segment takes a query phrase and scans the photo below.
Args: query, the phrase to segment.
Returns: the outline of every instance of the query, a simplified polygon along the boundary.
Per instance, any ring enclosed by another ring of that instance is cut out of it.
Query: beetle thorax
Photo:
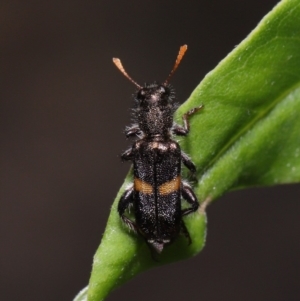
[[[170,87],[155,83],[148,85],[147,84],[137,92],[136,100],[137,102],[136,115],[139,126],[146,136],[155,136],[160,135],[164,136],[169,135],[173,122],[174,101],[173,103],[174,94]]]
[[[170,108],[162,108],[155,106],[150,108],[148,109],[150,110],[141,110],[138,114],[138,120],[140,128],[146,135],[151,135],[149,136],[158,135],[164,135],[162,136],[168,135],[169,131],[172,126],[173,120]]]

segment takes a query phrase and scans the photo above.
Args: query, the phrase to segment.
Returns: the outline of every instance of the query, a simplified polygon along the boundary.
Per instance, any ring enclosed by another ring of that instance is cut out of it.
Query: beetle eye
[[[161,87],[160,85],[159,90],[158,92],[162,95],[166,93],[166,89],[162,86]]]
[[[170,95],[169,90],[162,86],[160,86],[158,92],[160,93],[160,97],[163,103],[167,104],[169,101],[169,97]]]
[[[137,99],[141,101],[145,99],[146,93],[146,91],[142,89],[140,89],[137,94]]]

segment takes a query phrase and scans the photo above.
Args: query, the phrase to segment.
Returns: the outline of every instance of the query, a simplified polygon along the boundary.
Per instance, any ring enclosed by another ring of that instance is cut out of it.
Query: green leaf
[[[230,190],[257,185],[269,185],[300,182],[300,18],[300,0],[286,0],[281,2],[264,18],[253,32],[209,74],[205,78],[192,94],[189,100],[180,107],[175,116],[178,122],[184,112],[203,103],[206,108],[191,118],[191,132],[187,138],[182,139],[181,144],[183,148],[192,158],[198,169],[198,182],[195,186],[195,190],[202,203],[201,211],[185,218],[185,222],[191,235],[193,243],[188,247],[185,237],[181,237],[172,245],[165,249],[157,262],[152,259],[148,248],[141,237],[129,232],[122,224],[116,210],[117,204],[125,188],[133,179],[130,172],[113,205],[106,229],[100,246],[95,254],[93,268],[89,286],[76,297],[75,301],[99,301],[104,299],[112,290],[144,270],[164,264],[194,256],[204,247],[206,227],[205,205]]]
[[[187,140],[182,141],[198,168],[199,181],[196,191],[201,200],[208,198],[215,199],[227,191],[235,189],[257,185],[269,185],[300,182],[300,38],[300,0],[287,0],[281,2],[265,17],[251,34],[209,74],[205,78],[192,94],[190,98],[179,110],[177,116],[179,116],[189,108],[198,105],[200,100],[205,104],[205,112],[191,122],[193,130]],[[190,142],[197,142],[197,147]]]

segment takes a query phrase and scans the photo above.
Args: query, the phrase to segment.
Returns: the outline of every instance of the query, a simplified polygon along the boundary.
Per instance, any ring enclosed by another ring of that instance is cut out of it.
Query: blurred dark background
[[[123,134],[123,129],[130,121],[131,95],[136,88],[112,65],[111,57],[120,57],[130,75],[139,83],[165,79],[172,66],[180,45],[189,44],[189,50],[172,82],[176,89],[179,102],[184,101],[203,77],[245,37],[278,1],[274,0],[242,1],[238,0],[174,1],[20,1],[11,0],[0,2],[1,86],[1,166],[0,235],[1,239],[0,258],[0,299],[11,301],[69,301],[88,283],[93,255],[101,239],[112,202],[130,165],[122,164],[117,156],[129,145]],[[300,300],[300,220],[300,185],[287,185],[279,187],[252,189],[227,194],[208,209],[208,230],[207,245],[202,253],[193,259],[150,271],[139,276],[110,295],[109,300],[202,300],[285,301]]]

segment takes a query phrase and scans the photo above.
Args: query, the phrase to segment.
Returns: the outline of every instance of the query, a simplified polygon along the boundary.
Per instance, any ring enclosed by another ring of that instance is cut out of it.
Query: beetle
[[[183,127],[173,122],[173,115],[177,105],[175,101],[175,92],[168,82],[178,66],[187,49],[187,45],[182,45],[180,49],[173,68],[168,77],[163,83],[154,82],[143,86],[138,85],[126,72],[119,58],[113,58],[113,62],[117,67],[138,89],[135,95],[135,107],[133,111],[134,124],[126,128],[125,133],[127,138],[133,137],[137,138],[131,147],[120,156],[123,161],[133,161],[134,182],[125,190],[118,203],[118,213],[125,224],[135,232],[143,236],[154,255],[161,253],[165,246],[173,242],[181,232],[185,235],[190,245],[191,239],[182,217],[196,211],[200,205],[190,185],[181,179],[181,166],[182,162],[194,175],[196,171],[194,163],[181,149],[178,143],[173,139],[173,135],[186,136],[190,131],[189,119],[192,115],[202,109],[203,105],[192,109],[183,115]],[[135,221],[126,215],[126,210],[132,205]],[[189,207],[184,209],[181,208],[181,197],[189,203]]]

